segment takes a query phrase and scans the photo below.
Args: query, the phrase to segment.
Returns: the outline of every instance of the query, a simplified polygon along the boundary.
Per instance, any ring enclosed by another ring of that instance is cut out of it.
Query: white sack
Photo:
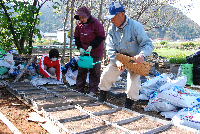
[[[178,79],[172,80],[169,82],[168,82],[160,87],[158,90],[160,92],[162,92],[164,90],[170,89],[170,88],[175,86],[184,87],[186,84],[187,80],[187,76],[184,76],[180,77],[176,78]]]
[[[200,130],[200,108],[198,107],[194,108],[185,108],[179,111],[172,119],[172,121],[176,126],[181,125],[187,126],[195,129]]]
[[[191,108],[198,105],[199,103],[200,105],[200,96],[196,95],[194,94],[196,93],[191,93],[187,92],[190,90],[184,90],[184,88],[183,87],[179,87],[175,86],[176,87],[173,87],[167,90],[162,91],[162,92],[157,94],[156,96],[157,98],[161,98],[166,100],[172,104],[179,107],[187,107]]]
[[[168,77],[167,79],[167,74],[163,73],[165,74],[162,74],[151,79],[145,82],[141,85],[141,88],[140,93],[143,94],[144,94],[149,98],[151,94],[155,92],[155,90],[156,92],[158,88],[166,83],[167,83]]]
[[[170,110],[172,111],[161,112],[160,114],[166,118],[168,119],[172,119],[178,112],[178,110]]]
[[[147,103],[149,104],[143,109],[146,111],[157,111],[155,112],[167,111],[176,110],[177,108],[177,107],[171,104],[167,101],[159,98],[155,98],[153,99]]]

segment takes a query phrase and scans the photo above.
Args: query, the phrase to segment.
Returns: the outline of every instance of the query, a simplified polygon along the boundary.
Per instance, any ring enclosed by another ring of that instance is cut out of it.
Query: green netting
[[[186,85],[193,85],[193,70],[192,72],[193,68],[193,64],[181,64],[181,76],[185,76],[186,74],[187,78],[187,82]]]

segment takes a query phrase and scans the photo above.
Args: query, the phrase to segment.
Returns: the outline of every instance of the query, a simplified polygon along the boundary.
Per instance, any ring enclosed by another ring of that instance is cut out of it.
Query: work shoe
[[[131,110],[132,108],[132,106],[134,102],[135,101],[128,98],[126,98],[125,107],[126,108]]]
[[[107,96],[107,91],[100,90],[100,96],[98,98],[98,102],[102,102],[107,101],[106,94]]]

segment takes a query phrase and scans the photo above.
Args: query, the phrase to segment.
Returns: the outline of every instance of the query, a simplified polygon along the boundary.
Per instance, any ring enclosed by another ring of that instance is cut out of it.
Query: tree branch
[[[3,1],[1,0],[0,0],[1,4],[2,7],[4,11],[10,25],[9,26],[11,31],[14,38],[14,40],[19,51],[19,53],[22,53],[22,51],[18,44],[18,42],[15,32],[13,28],[12,21],[6,9]]]

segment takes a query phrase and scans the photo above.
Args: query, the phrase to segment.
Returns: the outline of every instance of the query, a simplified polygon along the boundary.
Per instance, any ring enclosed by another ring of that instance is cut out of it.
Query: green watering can
[[[100,61],[93,63],[93,58],[91,57],[89,52],[84,51],[84,53],[88,53],[90,55],[88,56],[82,56],[82,55],[79,57],[78,66],[83,68],[87,68],[88,69],[93,68],[94,65],[103,62],[101,61]]]
[[[5,52],[0,46],[0,58],[2,58],[5,53]]]

